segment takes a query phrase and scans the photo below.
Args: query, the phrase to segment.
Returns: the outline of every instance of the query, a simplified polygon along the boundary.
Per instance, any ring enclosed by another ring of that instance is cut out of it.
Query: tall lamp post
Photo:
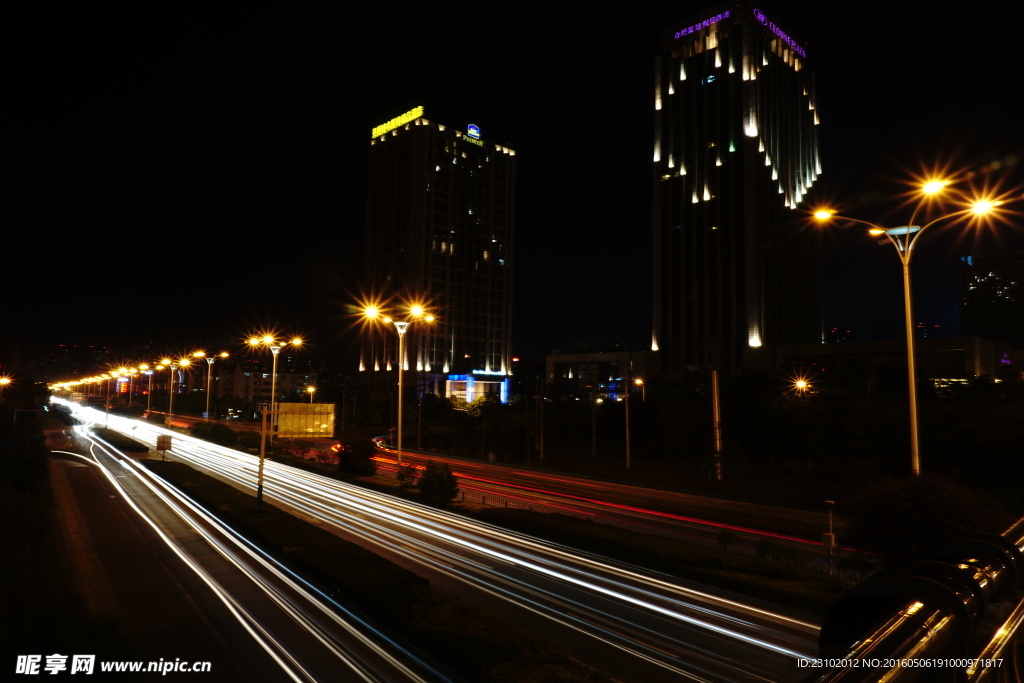
[[[104,374],[99,376],[105,380],[105,390],[104,411],[105,415],[104,428],[108,428],[109,424],[110,394],[110,381],[113,377],[109,374]]]
[[[152,368],[147,364],[143,364],[138,367],[142,373],[148,376],[147,397],[147,415],[151,408],[152,386],[152,381],[154,372],[154,368]],[[157,365],[155,369],[158,370],[162,370],[164,366],[162,365]]]
[[[128,397],[128,406],[129,408],[133,405],[134,387],[134,379],[136,375],[140,374],[140,368],[137,366],[129,368],[128,369],[129,386]]]
[[[303,339],[294,336],[290,341],[279,340],[271,335],[266,335],[261,337],[253,336],[246,342],[255,349],[262,348],[268,348],[272,353],[272,381],[270,411],[272,417],[271,421],[272,425],[276,425],[276,416],[277,396],[276,389],[278,356],[282,348],[289,346],[299,346],[303,344]]]
[[[911,462],[912,475],[916,477],[920,475],[920,467],[917,396],[916,391],[916,366],[914,353],[913,320],[910,267],[915,246],[924,232],[933,225],[953,218],[979,216],[989,213],[1001,202],[991,199],[979,199],[969,202],[967,208],[944,214],[922,225],[916,225],[915,220],[929,198],[939,195],[950,183],[945,180],[932,180],[922,184],[919,189],[919,200],[906,226],[886,228],[871,222],[839,215],[831,209],[819,209],[813,215],[819,221],[838,219],[867,226],[869,235],[885,236],[894,247],[902,264],[908,376]]]
[[[398,349],[398,390],[397,443],[397,467],[402,468],[403,424],[403,373],[406,361],[405,354],[405,335],[408,328],[413,322],[418,320],[429,323],[434,321],[434,316],[425,312],[424,308],[417,304],[408,305],[407,320],[396,320],[386,315],[377,306],[368,306],[363,309],[364,319],[379,320],[384,323],[392,323],[398,335],[399,342]]]
[[[247,342],[253,349],[264,348],[269,348],[272,353],[272,379],[270,411],[272,425],[276,424],[277,412],[276,408],[277,400],[276,388],[278,355],[284,346],[300,346],[304,341],[296,336],[289,341],[278,340],[272,335],[252,336]],[[265,406],[261,412],[261,439],[257,483],[257,508],[261,510],[263,495],[265,454],[267,411]],[[272,435],[274,431],[272,427]]]
[[[191,364],[191,360],[187,358],[183,358],[176,360],[166,358],[161,360],[161,364],[169,369],[169,394],[168,421],[173,415],[173,407],[174,385],[175,375],[179,367],[187,367]]]
[[[216,355],[208,355],[203,351],[197,351],[192,354],[193,357],[205,359],[207,363],[206,402],[205,419],[210,420],[211,383],[212,379],[212,368],[214,363],[217,358],[226,358],[230,356],[226,351]]]

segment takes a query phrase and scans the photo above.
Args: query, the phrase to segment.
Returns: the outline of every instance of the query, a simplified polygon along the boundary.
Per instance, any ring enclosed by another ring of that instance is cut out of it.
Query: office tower
[[[748,365],[769,345],[822,341],[820,250],[815,233],[796,209],[820,171],[817,144],[815,96],[805,49],[763,11],[742,5],[727,5],[704,13],[665,30],[662,54],[656,59],[654,168],[654,273],[652,349],[659,352],[661,371],[669,376],[712,366],[734,372]]]
[[[1006,343],[1016,349],[1024,349],[1024,250],[984,255],[961,256],[960,283],[960,321],[961,335],[967,337],[978,337],[986,340]]]
[[[511,371],[512,273],[515,183],[515,151],[486,139],[475,124],[461,130],[426,119],[421,106],[373,129],[369,160],[365,279],[368,294],[397,304],[421,301],[436,318],[433,323],[415,322],[408,328],[404,370],[418,370],[418,379],[405,386],[418,386],[419,390],[471,401],[487,393],[507,402]],[[397,339],[393,329],[371,334],[363,342],[362,371],[390,372],[397,361]]]

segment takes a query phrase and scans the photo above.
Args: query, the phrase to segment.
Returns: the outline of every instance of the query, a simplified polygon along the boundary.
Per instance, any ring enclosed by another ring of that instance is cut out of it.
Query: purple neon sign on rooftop
[[[753,10],[755,19],[765,26],[786,43],[798,54],[802,57],[806,58],[806,52],[795,40],[791,38],[772,22],[770,22],[764,13],[758,9]]]
[[[678,31],[674,34],[674,38],[678,39],[685,35],[693,33],[725,19],[729,18],[731,14],[731,10],[727,10],[695,24]]]
[[[766,17],[760,9],[754,9],[753,14],[755,19],[771,31],[788,45],[800,56],[806,58],[806,50]],[[678,39],[707,28],[732,16],[732,10],[727,10],[719,14],[710,17],[675,32],[674,38]]]

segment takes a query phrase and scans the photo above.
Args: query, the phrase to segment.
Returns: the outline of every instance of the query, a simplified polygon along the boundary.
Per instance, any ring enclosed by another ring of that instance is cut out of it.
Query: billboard
[[[335,416],[335,404],[301,403],[278,403],[277,436],[287,438],[333,437]]]

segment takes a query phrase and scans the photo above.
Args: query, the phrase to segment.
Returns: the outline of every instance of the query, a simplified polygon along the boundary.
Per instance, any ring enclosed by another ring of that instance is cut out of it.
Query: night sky
[[[319,356],[343,357],[355,344],[348,307],[359,296],[369,129],[421,103],[429,119],[461,128],[476,122],[485,139],[514,148],[518,155],[515,353],[538,360],[548,350],[599,350],[607,334],[637,346],[650,325],[650,179],[653,62],[664,26],[702,11],[703,3],[654,5],[634,14],[462,6],[455,12],[427,2],[412,10],[378,4],[373,20],[332,2],[214,9],[178,4],[121,11],[27,12],[10,22],[6,43],[8,210],[4,230],[4,344],[21,344],[23,357],[40,345],[151,343],[169,352],[239,341],[258,327],[305,333]],[[1021,187],[1024,134],[1017,104],[1024,66],[1020,35],[1024,10],[909,11],[882,4],[781,3],[763,9],[804,45],[817,80],[824,172],[812,196],[837,200],[849,214],[871,220],[896,220],[897,197],[910,173],[942,163],[976,182]],[[852,328],[860,339],[872,339],[876,327],[901,326],[900,274],[895,253],[858,233],[833,230],[827,237],[826,325]],[[994,248],[956,239],[956,229],[936,233],[916,257],[918,319],[956,327],[956,256]],[[1024,227],[1000,227],[999,248],[1024,248]]]

